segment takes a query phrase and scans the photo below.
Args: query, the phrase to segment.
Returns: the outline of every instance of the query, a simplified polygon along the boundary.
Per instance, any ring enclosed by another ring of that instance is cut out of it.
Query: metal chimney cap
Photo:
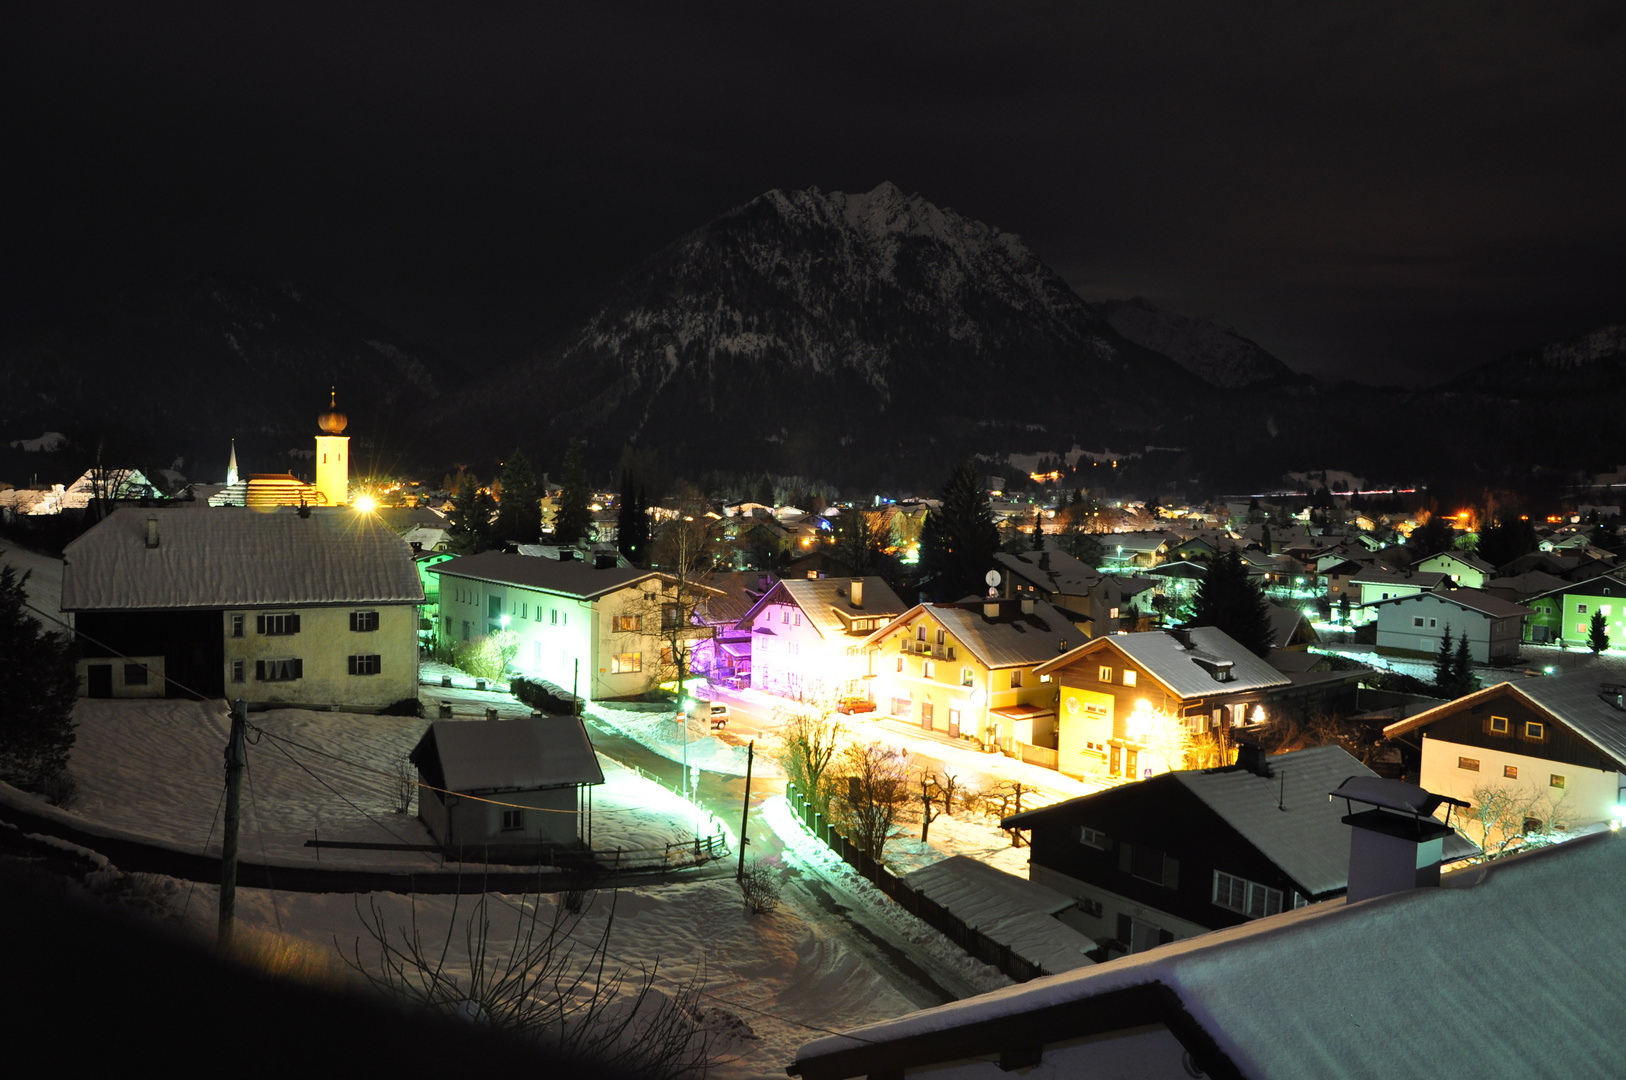
[[[1343,798],[1348,802],[1359,801],[1372,806],[1418,816],[1431,816],[1440,805],[1450,805],[1466,809],[1470,804],[1462,800],[1432,793],[1418,785],[1381,777],[1356,775],[1348,778],[1335,790],[1329,793],[1329,799],[1334,797]]]

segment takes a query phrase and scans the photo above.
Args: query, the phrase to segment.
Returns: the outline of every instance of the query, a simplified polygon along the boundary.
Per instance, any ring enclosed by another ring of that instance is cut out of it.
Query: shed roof
[[[224,507],[200,513],[176,509],[120,508],[66,547],[63,577],[63,611],[204,609],[297,605],[420,603],[424,597],[409,545],[368,514],[341,508],[313,508],[303,517],[293,507],[265,510]],[[147,547],[148,519],[156,519],[156,547]]]
[[[1096,942],[1051,917],[1074,906],[1074,900],[1060,892],[1002,871],[970,857],[961,854],[929,865],[905,875],[901,880],[993,940],[1010,947],[1014,953],[1054,974],[1091,965],[1084,953],[1094,948]]]
[[[547,716],[492,722],[462,721],[435,721],[412,752],[412,761],[424,769],[429,754],[438,759],[447,790],[472,794],[533,790],[553,787],[603,784],[604,777],[582,720],[571,716]]]

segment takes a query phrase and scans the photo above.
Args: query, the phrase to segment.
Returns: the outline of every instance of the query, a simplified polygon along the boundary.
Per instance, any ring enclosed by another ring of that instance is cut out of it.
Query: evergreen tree
[[[460,554],[472,554],[486,550],[496,543],[496,527],[493,520],[496,509],[495,502],[487,492],[480,488],[472,474],[465,473],[453,499],[449,531],[453,538],[452,549]]]
[[[1452,691],[1454,697],[1461,697],[1476,691],[1479,687],[1477,678],[1473,674],[1469,640],[1465,629],[1459,637],[1452,664]]]
[[[1453,682],[1453,656],[1451,627],[1448,623],[1443,630],[1440,646],[1435,656],[1433,672],[1433,681],[1435,686],[1441,693],[1451,696],[1450,692]]]
[[[561,544],[573,544],[587,537],[591,524],[591,497],[580,442],[573,438],[569,444],[563,466],[560,495],[554,521],[554,540]]]
[[[540,538],[541,524],[540,493],[533,468],[525,456],[517,447],[503,466],[501,477],[502,495],[497,517],[496,536],[501,542],[534,543]]]
[[[647,506],[642,489],[635,484],[632,471],[624,470],[622,477],[618,514],[617,545],[622,554],[634,565],[642,565],[649,542],[651,529]]]
[[[1274,634],[1267,602],[1259,585],[1252,580],[1238,550],[1232,547],[1213,561],[1194,598],[1191,626],[1212,626],[1218,628],[1257,655],[1263,657],[1270,651]]]
[[[1591,650],[1594,654],[1598,654],[1609,649],[1610,640],[1606,627],[1605,615],[1600,610],[1594,612],[1590,621],[1588,643]]]
[[[44,631],[41,622],[27,612],[26,573],[19,576],[11,566],[0,567],[0,781],[61,801],[68,793],[67,761],[75,739],[71,713],[78,690],[73,651],[66,637]]]
[[[1351,603],[1348,593],[1340,593],[1338,605],[1339,621],[1341,625],[1348,626],[1350,622],[1351,608]]]
[[[942,508],[928,514],[920,538],[920,565],[924,587],[938,600],[954,600],[983,591],[985,574],[992,566],[1000,542],[989,501],[974,461],[969,459],[953,469],[941,493]]]
[[[771,508],[775,505],[774,486],[771,476],[765,472],[757,484],[752,501]]]
[[[1449,520],[1441,515],[1436,514],[1431,516],[1428,522],[1414,529],[1407,545],[1414,550],[1417,557],[1426,557],[1452,548],[1455,542],[1456,534]]]
[[[1043,515],[1041,510],[1036,507],[1030,546],[1035,551],[1042,551],[1045,546],[1045,541],[1043,529]]]
[[[1526,519],[1517,514],[1509,513],[1501,516],[1496,522],[1481,531],[1476,551],[1478,557],[1495,567],[1505,566],[1521,556],[1537,549],[1538,542],[1533,525]]]

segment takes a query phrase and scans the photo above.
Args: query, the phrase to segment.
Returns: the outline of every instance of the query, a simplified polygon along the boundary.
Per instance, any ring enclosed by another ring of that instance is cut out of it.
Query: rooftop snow
[[[516,791],[581,784],[603,784],[604,777],[581,719],[565,715],[491,722],[436,721],[413,752],[414,764],[428,747],[432,746],[440,761],[447,789],[467,793]]]
[[[1193,647],[1187,649],[1174,634],[1158,631],[1114,635],[1095,639],[1037,669],[1040,674],[1054,673],[1086,655],[1085,650],[1116,648],[1143,668],[1178,697],[1188,700],[1289,685],[1290,680],[1219,629],[1212,627],[1199,627],[1188,630]],[[1224,682],[1217,681],[1207,665],[1230,665],[1231,678]]]
[[[993,940],[1010,947],[1015,954],[1055,974],[1092,964],[1083,954],[1096,946],[1094,942],[1051,916],[1074,906],[1074,900],[1056,891],[992,867],[970,856],[956,855],[913,871],[901,880]]]

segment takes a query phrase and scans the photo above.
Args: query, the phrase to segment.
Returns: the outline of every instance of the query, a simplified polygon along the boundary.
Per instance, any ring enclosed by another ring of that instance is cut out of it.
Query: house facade
[[[1290,685],[1290,680],[1216,628],[1201,628],[1120,635],[1095,639],[1034,669],[1041,679],[1057,684],[1058,770],[1072,776],[1098,775],[1131,781],[1171,769],[1159,745],[1162,720],[1177,720],[1194,733],[1245,726],[1263,719],[1262,704],[1270,690]]]
[[[591,562],[566,557],[562,548],[559,559],[493,551],[445,561],[429,569],[441,579],[437,630],[456,645],[501,632],[512,634],[517,651],[510,665],[517,672],[543,679],[594,700],[635,697],[676,674],[670,654],[670,622],[682,619],[675,578],[654,571],[618,566],[608,557]],[[685,625],[683,640],[690,648],[702,629]],[[707,590],[691,582],[685,588],[692,594]]]
[[[1538,644],[1586,644],[1590,637],[1591,621],[1595,613],[1604,614],[1606,631],[1613,645],[1626,644],[1626,572],[1602,575],[1536,595],[1525,602],[1531,610],[1525,629],[1526,640]]]
[[[737,626],[751,632],[751,685],[757,689],[786,698],[861,697],[871,701],[870,654],[862,647],[865,639],[908,609],[881,577],[872,576],[857,578],[789,579],[778,581],[750,607]]]
[[[1388,655],[1427,658],[1438,654],[1444,633],[1449,629],[1455,639],[1467,634],[1471,658],[1480,663],[1509,663],[1517,656],[1523,636],[1523,621],[1532,610],[1477,589],[1458,589],[1441,592],[1422,592],[1376,604],[1376,651]]]
[[[1479,805],[1490,792],[1499,792],[1528,809],[1532,829],[1550,828],[1555,821],[1571,828],[1626,818],[1626,712],[1621,687],[1578,672],[1517,683],[1502,682],[1384,728],[1385,738],[1411,747],[1420,756],[1419,782],[1428,789]]]
[[[1002,576],[1001,591],[1005,598],[1042,601],[1066,613],[1079,631],[1090,638],[1116,633],[1120,629],[1125,607],[1121,582],[1114,576],[1102,573],[1059,549],[1015,553],[1001,552],[995,555],[996,568]]]
[[[1495,568],[1475,557],[1452,551],[1443,551],[1422,560],[1415,565],[1414,569],[1423,572],[1443,573],[1451,583],[1450,587],[1480,589],[1495,573]]]
[[[1042,682],[1033,671],[1081,636],[1066,615],[1042,601],[1023,599],[915,605],[862,642],[874,671],[874,696],[880,710],[923,729],[957,738],[973,738],[1013,756],[1055,768],[1055,685]]]
[[[417,609],[424,597],[408,546],[389,530],[365,515],[345,509],[257,512],[235,507],[216,511],[120,509],[68,546],[65,552],[63,610],[76,612],[76,626],[88,639],[80,665],[80,692],[88,697],[185,696],[241,698],[255,705],[308,705],[371,711],[417,695],[418,674]]]

